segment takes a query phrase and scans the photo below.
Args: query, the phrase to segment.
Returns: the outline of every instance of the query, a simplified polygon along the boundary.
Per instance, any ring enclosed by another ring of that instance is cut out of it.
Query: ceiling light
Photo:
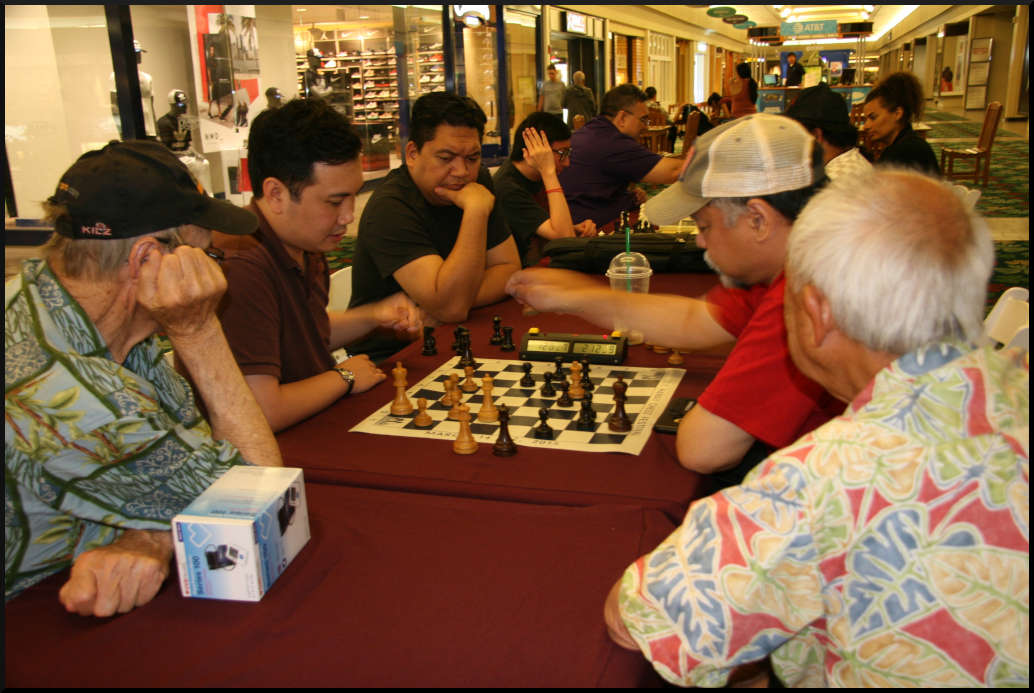
[[[306,12],[307,10],[307,8],[296,8],[296,11],[300,13],[302,12]]]

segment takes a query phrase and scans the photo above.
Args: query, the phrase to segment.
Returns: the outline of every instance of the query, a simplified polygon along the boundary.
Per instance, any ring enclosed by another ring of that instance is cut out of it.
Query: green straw
[[[626,224],[625,229],[626,254],[630,256],[630,240],[631,230],[630,226]],[[630,269],[626,264],[626,291],[631,293],[631,281],[628,270]]]

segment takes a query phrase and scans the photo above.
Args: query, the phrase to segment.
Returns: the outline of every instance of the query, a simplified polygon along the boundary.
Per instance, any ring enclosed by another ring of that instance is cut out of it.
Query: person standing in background
[[[585,74],[581,71],[575,71],[572,76],[572,83],[567,89],[564,95],[562,107],[568,111],[568,125],[573,128],[575,115],[582,115],[587,122],[596,116],[597,108],[594,94],[591,89],[585,86]]]
[[[547,79],[543,82],[538,101],[537,110],[552,113],[561,117],[564,107],[563,102],[566,91],[566,87],[559,77],[557,67],[551,64],[547,68]]]

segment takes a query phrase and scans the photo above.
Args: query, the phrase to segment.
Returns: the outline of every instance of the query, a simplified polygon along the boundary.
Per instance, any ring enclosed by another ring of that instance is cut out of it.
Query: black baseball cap
[[[235,235],[252,234],[258,225],[254,214],[229,202],[209,196],[183,163],[162,144],[147,140],[113,141],[103,148],[85,153],[65,172],[49,202],[67,208],[68,216],[62,215],[55,224],[56,233],[72,238],[130,238],[186,224]]]
[[[783,114],[799,121],[806,121],[831,132],[836,131],[849,132],[855,130],[850,120],[849,108],[844,97],[833,91],[825,82],[802,90],[793,104]]]

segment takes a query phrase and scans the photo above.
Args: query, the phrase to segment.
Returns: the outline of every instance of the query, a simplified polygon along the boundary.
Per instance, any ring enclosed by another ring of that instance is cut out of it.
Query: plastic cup
[[[648,293],[652,270],[646,257],[640,253],[632,252],[625,252],[614,257],[606,274],[609,279],[612,290],[640,293]],[[636,345],[644,343],[644,336],[642,332],[621,324],[616,319],[613,330],[622,332],[626,337],[629,345]]]

